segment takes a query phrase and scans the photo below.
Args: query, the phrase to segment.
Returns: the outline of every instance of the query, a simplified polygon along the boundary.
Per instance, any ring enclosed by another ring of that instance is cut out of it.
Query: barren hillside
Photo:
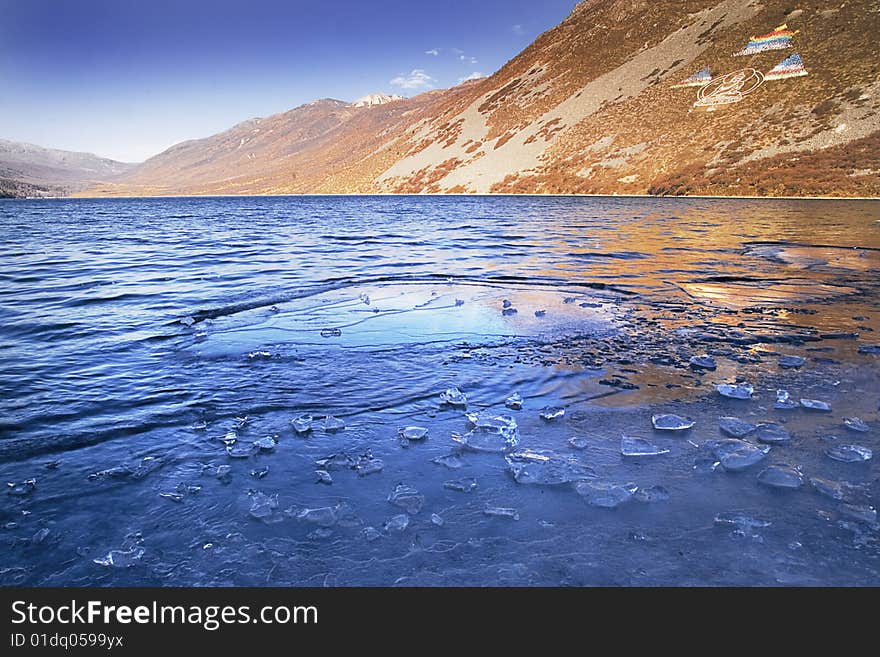
[[[558,26],[548,31],[491,77],[388,104],[358,107],[335,101],[321,100],[276,116],[245,122],[220,135],[178,145],[148,161],[116,183],[90,189],[91,194],[164,194],[358,192],[562,193],[824,195],[880,195],[880,166],[877,147],[880,124],[880,51],[875,35],[880,31],[880,1],[810,2],[739,0],[585,0]],[[678,86],[687,77],[708,67],[705,86]]]

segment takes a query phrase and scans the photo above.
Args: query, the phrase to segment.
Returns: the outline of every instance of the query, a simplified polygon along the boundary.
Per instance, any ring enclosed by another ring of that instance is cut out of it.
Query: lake
[[[880,201],[391,196],[22,200],[0,201],[0,476],[8,484],[0,511],[0,585],[302,585],[880,585],[879,482],[875,455],[880,444]],[[651,417],[674,414],[691,429],[657,430]],[[724,397],[715,386],[744,391],[745,399]],[[801,398],[830,404],[824,412]]]

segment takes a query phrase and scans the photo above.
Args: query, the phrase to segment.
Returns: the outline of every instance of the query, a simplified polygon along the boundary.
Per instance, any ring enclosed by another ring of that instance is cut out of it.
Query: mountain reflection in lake
[[[877,202],[666,199],[383,197],[0,201],[0,314],[0,477],[9,484],[0,509],[0,583],[34,585],[879,585],[880,569],[876,451],[880,448],[880,206]],[[677,415],[689,430],[654,430],[652,415]],[[441,394],[456,387],[467,403],[441,403]]]

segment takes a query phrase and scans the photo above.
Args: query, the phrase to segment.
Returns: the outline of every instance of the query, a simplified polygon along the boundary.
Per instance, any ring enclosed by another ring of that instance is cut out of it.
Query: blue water
[[[0,477],[11,484],[0,511],[0,581],[4,584],[330,585],[413,584],[879,584],[878,526],[868,510],[878,502],[876,461],[840,464],[824,454],[837,440],[878,449],[878,357],[857,351],[879,339],[880,206],[875,202],[593,199],[560,198],[272,197],[252,198],[0,201]],[[439,394],[452,385],[467,393],[469,409],[509,414],[518,422],[519,448],[543,449],[593,468],[597,482],[665,487],[669,500],[649,503],[631,501],[611,510],[592,506],[571,486],[528,486],[513,480],[502,455],[464,452],[455,471],[431,461],[458,449],[451,435],[469,430],[463,410],[440,406]],[[748,473],[699,472],[705,441],[718,438],[717,417],[734,414],[752,422],[783,421],[796,438]],[[346,469],[331,471],[332,485],[316,483],[316,460],[338,453],[381,459],[382,471],[365,477]],[[798,466],[808,481],[800,490],[780,491],[757,484],[756,474],[771,461]],[[426,501],[402,532],[383,525],[404,511],[386,499],[399,482],[415,487]],[[776,388],[833,402],[829,416],[773,410]],[[683,437],[652,432],[649,417],[658,411],[692,414],[699,424]],[[717,397],[711,384],[740,377],[755,383],[756,399],[736,405]],[[671,450],[667,455],[634,459],[619,455],[620,436],[642,436]],[[223,440],[233,430],[240,448],[268,435],[278,439],[275,450],[241,459],[228,457]],[[713,519],[730,511],[769,521],[765,528],[740,532]],[[844,501],[822,498],[809,485],[815,475],[849,485]],[[688,356],[709,351],[719,360],[716,372],[698,373],[687,368]],[[402,448],[396,432],[409,424],[428,428],[428,440]],[[336,507],[328,527],[298,517],[304,508]],[[309,412],[318,427],[306,437],[295,435],[289,421]],[[803,355],[808,363],[798,371],[776,366],[779,353]],[[444,481],[473,477],[478,487],[467,494],[443,487]],[[547,423],[537,413],[547,405],[566,407],[565,418]],[[328,413],[345,421],[345,430],[325,433],[318,425]],[[841,420],[854,415],[867,422],[868,433],[846,431]],[[519,520],[485,515],[486,506],[517,509]],[[516,390],[526,399],[522,411],[510,411],[503,401]],[[278,497],[264,515],[262,495]],[[585,449],[572,449],[569,439],[582,438]],[[518,312],[503,314],[505,299]]]

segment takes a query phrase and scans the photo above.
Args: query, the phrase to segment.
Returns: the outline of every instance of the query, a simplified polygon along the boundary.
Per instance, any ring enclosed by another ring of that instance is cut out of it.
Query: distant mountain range
[[[794,2],[788,0],[585,0],[559,25],[546,32],[492,76],[407,99],[375,93],[351,104],[325,98],[274,116],[247,121],[211,137],[181,143],[112,178],[108,177],[79,193],[90,195],[337,193],[524,193],[880,196],[880,11],[880,1]]]
[[[50,149],[28,144],[0,140],[0,196],[61,196],[83,190],[96,184],[114,180],[133,169],[135,165],[123,163],[89,154]]]

